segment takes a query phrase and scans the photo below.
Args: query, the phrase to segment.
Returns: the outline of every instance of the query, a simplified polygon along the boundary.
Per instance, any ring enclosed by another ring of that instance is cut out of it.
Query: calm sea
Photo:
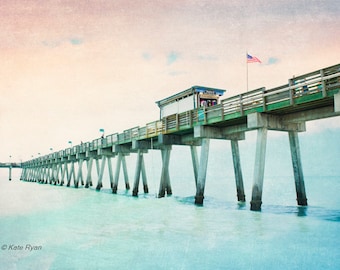
[[[309,148],[304,145],[310,141],[302,140],[305,181],[309,207],[297,207],[293,177],[289,154],[288,139],[274,139],[272,143],[268,142],[266,172],[264,184],[262,212],[249,211],[251,192],[254,149],[248,145],[241,145],[241,160],[243,169],[247,203],[243,205],[237,205],[230,149],[226,142],[215,142],[211,145],[205,194],[204,207],[194,206],[195,188],[189,149],[174,146],[170,162],[170,173],[173,195],[157,200],[161,161],[159,152],[150,151],[145,158],[150,193],[145,196],[140,186],[139,198],[134,198],[124,190],[124,182],[121,174],[118,195],[111,194],[107,174],[104,180],[104,187],[99,193],[92,188],[88,189],[82,188],[78,189],[19,181],[20,170],[14,171],[13,180],[8,182],[6,169],[1,169],[0,194],[0,248],[1,269],[277,269],[340,269],[340,177],[338,162],[326,160],[317,154],[308,156]],[[135,159],[132,154],[128,159],[130,185],[133,185]],[[339,154],[338,149],[333,150],[335,156]],[[318,151],[318,146],[314,146],[313,152]]]

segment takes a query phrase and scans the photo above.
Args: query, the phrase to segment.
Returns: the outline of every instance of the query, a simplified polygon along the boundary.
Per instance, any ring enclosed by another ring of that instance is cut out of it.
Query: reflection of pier
[[[104,171],[107,163],[112,192],[116,194],[121,167],[123,171],[126,189],[130,188],[125,157],[133,153],[137,154],[137,158],[132,195],[137,197],[140,179],[142,176],[144,192],[148,192],[147,177],[145,171],[144,155],[151,149],[161,150],[162,162],[162,169],[160,178],[159,197],[172,194],[169,172],[169,164],[172,145],[186,145],[190,147],[196,186],[195,204],[203,204],[205,184],[209,152],[210,139],[219,139],[230,140],[231,144],[238,200],[244,202],[245,198],[238,141],[244,139],[246,131],[257,130],[257,137],[252,196],[250,204],[252,210],[261,210],[267,136],[268,130],[276,130],[288,132],[293,167],[298,205],[307,205],[307,203],[298,136],[298,132],[305,132],[305,122],[340,115],[340,64],[334,66],[289,79],[288,84],[271,89],[258,89],[222,100],[219,104],[210,107],[198,106],[189,111],[161,114],[161,120],[150,123],[143,127],[136,127],[89,142],[25,162],[23,166],[21,180],[64,185],[70,186],[72,181],[75,187],[92,185],[92,167],[95,162],[97,171],[97,190],[101,190]],[[117,164],[115,173],[113,173],[111,161],[115,156]],[[87,175],[83,175],[84,161],[86,165]],[[201,147],[200,157],[196,154],[199,146]],[[167,107],[171,110],[175,107]]]

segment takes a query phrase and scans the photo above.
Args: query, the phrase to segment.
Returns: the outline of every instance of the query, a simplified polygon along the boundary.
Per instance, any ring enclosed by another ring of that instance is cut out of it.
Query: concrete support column
[[[257,211],[261,210],[262,200],[263,181],[264,177],[265,159],[266,150],[267,134],[268,129],[264,127],[257,129],[257,136],[256,153],[255,158],[254,175],[252,193],[252,199],[250,203],[251,205],[251,210]]]
[[[241,166],[239,150],[238,141],[236,140],[231,140],[231,145],[233,161],[235,178],[237,194],[238,201],[241,202],[245,202],[245,195],[243,181]]]
[[[160,185],[158,197],[160,198],[165,196],[165,192],[166,193],[171,196],[172,192],[170,183],[169,168],[170,154],[171,150],[171,146],[169,146],[162,149],[161,148],[162,162],[162,168]]]
[[[28,167],[26,174],[25,175],[25,179],[26,181],[30,181],[31,174],[32,168],[33,167],[29,168]]]
[[[62,187],[64,183],[65,173],[65,166],[66,162],[62,163],[61,161],[60,166],[60,184]]]
[[[125,156],[123,154],[122,156],[122,165],[123,169],[124,177],[125,182],[126,190],[129,190],[130,189],[129,180],[127,168]]]
[[[56,163],[57,164],[53,164],[52,167],[52,182],[55,186],[58,178],[58,164]]]
[[[92,186],[92,171],[93,157],[90,157],[90,158],[87,164],[87,176],[86,181],[85,188],[89,188],[89,186]]]
[[[21,171],[20,180],[23,180],[24,174],[24,170],[26,169],[22,168]]]
[[[48,165],[45,165],[44,168],[44,176],[41,182],[42,183],[44,184],[47,183],[49,176],[48,177],[49,172],[49,168]],[[37,169],[36,167],[35,170]]]
[[[108,167],[110,182],[110,186],[112,190],[113,187],[113,175],[112,166],[111,157],[109,157],[107,159]]]
[[[50,183],[51,177],[51,166],[49,165],[47,165],[47,175],[45,180],[45,184]]]
[[[199,165],[197,151],[197,146],[190,146],[192,161],[194,174],[195,180],[195,184],[197,188],[198,171]]]
[[[118,155],[116,165],[116,169],[114,177],[114,182],[112,188],[112,193],[116,194],[117,192],[119,179],[121,163],[122,163],[122,153],[118,153]]]
[[[74,183],[76,189],[77,187],[78,189],[79,184],[79,180],[81,180],[83,186],[82,166],[83,168],[83,159],[80,159],[78,162],[78,169],[77,176]]]
[[[102,156],[102,161],[100,169],[99,177],[96,189],[98,191],[102,188],[103,184],[102,186],[102,182],[105,166],[106,160],[106,156]]]
[[[10,165],[9,170],[9,181],[13,180],[12,179],[12,168]]]
[[[66,173],[66,179],[70,178],[69,177],[69,175],[68,164],[66,160],[64,164],[64,169],[62,178],[61,185],[65,184],[64,183],[64,179]]]
[[[147,179],[145,167],[144,157],[142,157],[141,176],[142,174],[143,187],[144,193],[148,193],[149,192],[148,188]]]
[[[71,167],[70,172],[68,176],[68,180],[67,187],[69,187],[73,176],[73,179],[75,179],[75,170],[74,165],[75,161],[72,161],[71,163]]]
[[[289,138],[290,146],[292,161],[293,168],[295,180],[295,184],[297,197],[297,204],[303,206],[307,206],[307,200],[304,181],[301,158],[300,153],[300,149],[298,137],[298,133],[294,131],[289,131]]]
[[[20,179],[20,180],[24,180],[24,177],[26,168],[22,168]]]
[[[197,182],[196,189],[195,204],[201,205],[203,204],[204,194],[205,185],[207,169],[209,152],[210,140],[211,139],[203,138],[202,140],[201,153],[199,166]]]
[[[136,169],[135,174],[134,185],[132,193],[133,196],[138,196],[138,190],[140,178],[142,168],[143,160],[143,152],[140,150],[138,150],[137,156]]]
[[[100,168],[99,159],[98,158],[94,161],[96,161],[96,165],[97,175],[99,179],[100,172]]]

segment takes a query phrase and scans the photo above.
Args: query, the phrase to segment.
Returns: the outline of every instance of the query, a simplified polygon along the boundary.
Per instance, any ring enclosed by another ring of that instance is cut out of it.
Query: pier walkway
[[[181,113],[169,115],[159,120],[149,123],[142,127],[136,127],[82,144],[30,160],[22,163],[22,171],[21,180],[70,186],[72,182],[76,188],[81,184],[87,188],[93,184],[92,169],[94,162],[97,168],[97,182],[96,189],[100,190],[102,186],[104,167],[108,165],[111,186],[113,194],[117,192],[120,170],[123,169],[126,189],[130,188],[125,157],[132,153],[137,154],[137,161],[132,192],[132,196],[138,196],[139,182],[142,175],[144,193],[148,191],[148,187],[143,156],[148,153],[149,148],[161,150],[162,162],[158,197],[172,194],[169,172],[169,164],[172,145],[186,145],[190,147],[196,187],[195,203],[199,205],[203,203],[208,160],[210,139],[217,139],[230,140],[231,144],[235,176],[237,197],[239,201],[244,202],[245,198],[238,142],[245,139],[245,132],[252,130],[257,130],[257,136],[251,205],[251,210],[261,210],[267,136],[267,130],[276,130],[288,132],[294,175],[297,200],[297,205],[307,205],[307,201],[299,147],[298,133],[306,130],[305,121],[327,118],[340,115],[340,64],[289,79],[287,84],[270,89],[261,88],[224,99],[219,104],[209,107],[201,107]],[[112,158],[116,158],[117,166],[114,174],[112,168]],[[86,163],[87,175],[83,175],[83,167]],[[197,147],[201,147],[200,158],[197,154]]]

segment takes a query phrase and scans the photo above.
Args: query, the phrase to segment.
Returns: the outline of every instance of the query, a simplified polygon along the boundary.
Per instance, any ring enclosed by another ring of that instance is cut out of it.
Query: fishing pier
[[[294,175],[297,201],[297,205],[306,206],[307,202],[300,150],[298,133],[306,131],[306,121],[321,119],[340,115],[340,64],[339,64],[289,79],[287,84],[270,89],[261,88],[220,100],[226,90],[195,86],[165,99],[156,102],[160,109],[160,119],[140,127],[136,127],[117,133],[27,161],[19,165],[22,169],[21,180],[35,182],[78,187],[81,185],[87,188],[93,185],[96,179],[96,189],[101,190],[105,166],[108,166],[110,185],[113,193],[117,193],[118,183],[121,170],[123,171],[126,190],[130,189],[129,177],[127,171],[126,156],[133,154],[137,155],[132,191],[132,196],[138,196],[141,177],[144,192],[148,194],[148,186],[144,158],[150,149],[155,149],[161,151],[162,164],[158,197],[172,194],[169,167],[172,145],[184,145],[190,147],[194,176],[193,182],[196,186],[195,204],[202,205],[203,203],[209,153],[209,144],[211,139],[229,140],[231,145],[237,195],[238,201],[245,202],[245,196],[238,141],[245,139],[245,131],[257,130],[257,137],[253,178],[252,195],[250,203],[250,210],[261,210],[266,151],[267,135],[268,130],[276,130],[286,132],[289,137],[292,164]],[[113,173],[112,159],[116,159],[116,169]],[[96,177],[91,173],[95,164],[97,170]],[[85,165],[87,174],[82,172]],[[197,147],[201,148],[199,156]]]

